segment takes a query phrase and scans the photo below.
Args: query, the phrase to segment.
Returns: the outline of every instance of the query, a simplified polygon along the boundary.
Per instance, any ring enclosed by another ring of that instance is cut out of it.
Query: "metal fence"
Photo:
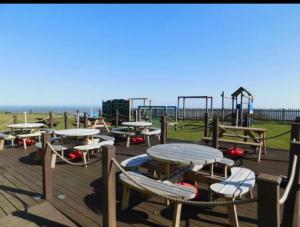
[[[261,108],[257,109],[254,109],[253,118],[257,120],[270,120],[287,121],[291,121],[295,120],[296,117],[300,116],[300,109],[268,109]],[[185,119],[203,119],[204,117],[205,109],[201,109],[187,108],[189,109],[185,109]],[[222,116],[222,109],[220,108],[218,109],[214,109],[214,116],[221,118]],[[227,120],[231,119],[231,109],[225,109],[225,119]],[[183,109],[179,109],[178,116],[183,116]]]

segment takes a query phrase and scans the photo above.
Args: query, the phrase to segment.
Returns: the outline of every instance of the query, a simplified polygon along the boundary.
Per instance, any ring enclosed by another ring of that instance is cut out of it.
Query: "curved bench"
[[[87,167],[87,155],[89,151],[99,150],[102,146],[109,145],[113,145],[114,143],[114,141],[101,141],[103,142],[89,144],[85,145],[75,146],[74,148],[75,150],[79,150],[83,152],[83,162],[85,163],[85,167]]]
[[[149,148],[150,146],[150,136],[158,136],[158,139],[160,139],[161,129],[155,128],[148,128],[148,130],[145,130],[141,132],[141,134],[147,137],[147,142]]]
[[[64,150],[67,150],[68,148],[62,145],[58,144],[52,144],[52,147],[56,150],[54,151],[61,152],[61,155],[64,156]],[[39,150],[43,149],[42,148],[42,142],[39,142],[35,144],[35,147],[38,149],[37,154],[35,160],[40,160],[40,158],[41,154]],[[52,153],[51,162],[51,168],[55,168],[57,156],[56,154]],[[57,139],[59,138],[51,138],[51,140],[55,142],[55,140],[53,139]]]
[[[39,131],[37,132],[25,134],[21,134],[17,135],[17,137],[23,140],[23,144],[25,151],[27,148],[26,143],[26,139],[29,138],[34,137],[32,138],[38,137],[39,143],[41,140],[41,132]]]
[[[150,156],[147,154],[143,154],[139,155],[129,158],[125,160],[120,163],[122,167],[124,167],[126,169],[136,169],[141,166],[145,163],[151,160]]]
[[[246,168],[238,167],[232,167],[231,170],[231,176],[223,181],[216,183],[212,184],[210,187],[211,190],[216,193],[225,197],[225,199],[229,200],[233,200],[237,197],[239,196],[240,197],[245,194],[249,192],[252,198],[252,188],[254,187],[255,181],[255,173],[251,170]],[[235,204],[231,206],[227,206],[230,225],[233,226],[238,226],[238,221],[236,208]]]
[[[114,141],[115,139],[115,138],[110,136],[97,134],[98,135],[94,135],[93,138],[97,138],[102,140],[105,141]]]
[[[127,131],[130,129],[133,130],[133,128],[125,127],[122,127],[118,128],[113,128],[110,133],[114,135],[117,135],[122,136],[127,138],[126,147],[129,147],[130,143],[130,137],[134,137],[135,136],[135,132],[131,131]]]
[[[196,189],[192,188],[168,182],[168,183],[163,182],[152,179],[145,176],[137,172],[131,171],[126,172],[136,181],[140,184],[146,186],[152,190],[160,194],[179,198],[187,200],[195,198],[196,193]],[[136,184],[131,181],[123,172],[119,176],[121,181],[124,185],[123,189],[122,202],[122,210],[127,209],[129,204],[130,188],[147,194],[152,194],[146,191]],[[175,203],[174,206],[173,227],[179,227],[180,221],[181,210],[182,204],[180,203]]]
[[[6,140],[10,140],[12,145],[13,145],[14,140],[16,137],[12,135],[3,133],[4,132],[0,132],[0,150],[3,150],[4,149],[4,145]]]

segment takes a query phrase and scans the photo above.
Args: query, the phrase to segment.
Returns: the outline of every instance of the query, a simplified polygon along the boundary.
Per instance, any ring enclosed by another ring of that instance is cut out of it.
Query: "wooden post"
[[[53,191],[52,174],[51,164],[52,152],[50,148],[51,147],[46,146],[46,145],[49,140],[51,136],[50,133],[42,133],[42,152],[43,150],[42,159],[42,163],[43,183],[43,195],[44,199],[48,200],[52,200],[51,199],[53,195]]]
[[[88,127],[88,123],[87,114],[88,113],[84,112],[84,128],[87,128]]]
[[[218,148],[218,143],[219,131],[218,127],[219,123],[219,119],[218,118],[214,118],[212,124],[213,129],[212,134],[212,147],[217,148]]]
[[[208,135],[208,112],[206,112],[204,116],[204,136],[207,137]]]
[[[76,123],[77,124],[77,118],[79,118],[78,125],[75,125],[78,127],[76,128],[80,128],[80,121],[79,110],[76,110],[76,116],[75,121]]]
[[[163,144],[167,143],[167,129],[168,125],[167,120],[167,113],[163,113],[165,114],[161,117],[161,134],[160,141],[161,139],[161,144]]]
[[[118,126],[119,118],[119,114],[118,109],[116,109],[115,114],[115,128],[119,127]]]
[[[242,92],[240,102],[240,114],[239,112],[240,116],[240,123],[239,121],[238,125],[243,126],[243,96],[244,96]]]
[[[17,114],[13,115],[13,120],[14,124],[17,124],[17,115],[15,115]]]
[[[67,112],[64,112],[64,128],[67,129],[68,127],[68,119]]]
[[[185,120],[185,98],[183,98],[183,120]]]
[[[49,128],[53,128],[53,120],[52,111],[50,111],[49,114]]]
[[[225,96],[224,95],[224,90],[221,95],[222,99],[222,124],[224,124],[225,116],[224,104],[224,100]]]
[[[111,158],[115,158],[115,147],[113,146],[104,146],[102,152],[102,168],[103,190],[103,199],[104,197],[103,206],[103,226],[108,227],[115,227],[116,225],[116,181],[115,177],[116,171],[116,167]]]
[[[290,155],[288,172],[287,179],[289,180],[290,178],[292,166],[294,155],[298,156],[298,160],[296,166],[294,182],[293,183],[287,199],[284,204],[282,226],[288,227],[297,226],[300,222],[300,213],[299,215],[300,202],[299,195],[300,197],[299,189],[300,184],[299,180],[300,164],[300,142],[298,141],[293,141],[291,142],[290,151]]]
[[[258,176],[257,181],[257,199],[258,197],[257,206],[258,227],[267,227],[265,226],[280,227],[280,206],[279,202],[280,196],[280,189],[281,177],[262,173]]]

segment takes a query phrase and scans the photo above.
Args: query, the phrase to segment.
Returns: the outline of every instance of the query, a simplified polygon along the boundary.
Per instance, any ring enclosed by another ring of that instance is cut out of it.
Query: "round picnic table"
[[[7,125],[7,127],[12,128],[23,129],[27,129],[38,128],[44,126],[44,124],[42,123],[20,123],[18,124],[13,124]]]
[[[223,158],[223,154],[220,150],[207,146],[195,144],[185,143],[172,143],[168,144],[162,144],[153,146],[147,149],[147,153],[151,158],[163,163],[166,165],[166,175],[169,176],[170,174],[170,164],[187,165],[205,165],[213,163],[222,159]]]
[[[54,131],[54,134],[61,136],[70,137],[83,137],[92,136],[97,134],[100,133],[100,130],[96,129],[78,128],[74,128],[72,129],[58,130]]]

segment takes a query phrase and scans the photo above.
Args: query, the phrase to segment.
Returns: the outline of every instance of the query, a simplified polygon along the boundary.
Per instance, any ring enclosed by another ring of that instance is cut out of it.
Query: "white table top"
[[[54,131],[55,134],[61,136],[78,137],[90,136],[95,135],[101,132],[99,131],[101,130],[95,129],[79,128],[80,129],[74,128],[73,129],[69,129],[61,130]]]
[[[20,123],[18,124],[13,124],[7,125],[7,127],[12,128],[38,128],[44,126],[44,124],[40,123]]]
[[[133,122],[123,122],[122,125],[125,126],[140,127],[152,126],[151,125],[153,124],[150,122],[140,121],[137,121]]]
[[[222,159],[223,158],[223,154],[220,150],[207,146],[195,144],[185,143],[171,143],[169,144],[162,144],[150,147],[147,150],[148,155],[152,158],[162,162],[177,164],[190,165],[204,165],[208,164],[213,163]]]

